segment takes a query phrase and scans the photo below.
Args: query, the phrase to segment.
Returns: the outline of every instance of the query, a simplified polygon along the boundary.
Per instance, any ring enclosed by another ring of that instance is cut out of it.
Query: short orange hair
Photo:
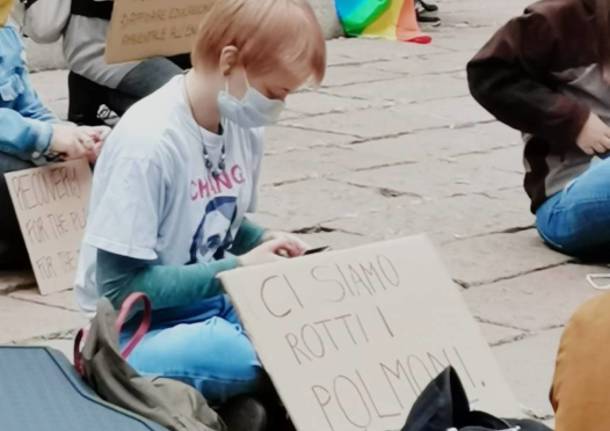
[[[312,78],[316,84],[320,84],[324,77],[326,66],[326,47],[321,28],[311,7],[306,0],[216,0],[214,4],[201,23],[192,53],[192,63],[195,68],[201,65],[217,65],[223,47],[233,45],[239,49],[239,61],[246,68],[257,74],[264,74],[280,67],[289,68],[303,74],[304,79]]]

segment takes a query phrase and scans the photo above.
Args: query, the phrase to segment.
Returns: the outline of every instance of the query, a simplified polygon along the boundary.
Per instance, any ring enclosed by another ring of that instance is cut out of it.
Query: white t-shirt
[[[80,255],[75,288],[77,299],[84,312],[93,313],[99,296],[95,281],[96,249],[164,265],[181,265],[198,262],[203,263],[222,257],[223,251],[230,246],[246,212],[254,211],[258,176],[263,152],[262,129],[245,129],[227,120],[222,119],[223,135],[216,135],[198,126],[193,117],[185,94],[185,76],[179,75],[153,94],[134,105],[125,115],[108,138],[95,168],[87,227]],[[215,179],[205,167],[203,152],[204,144],[214,165],[219,161],[223,142],[226,150],[226,169]]]

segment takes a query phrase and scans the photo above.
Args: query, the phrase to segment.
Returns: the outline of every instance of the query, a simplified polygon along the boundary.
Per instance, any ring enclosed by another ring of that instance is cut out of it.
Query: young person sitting
[[[15,28],[6,24],[9,13],[12,7],[12,0],[0,0],[0,269],[11,269],[27,267],[28,257],[8,190],[4,174],[10,172],[39,166],[47,163],[47,156],[52,155],[68,159],[87,157],[93,162],[104,137],[109,130],[105,127],[79,127],[69,124],[61,124],[55,115],[42,104],[30,82],[26,64],[24,60],[23,44]]]
[[[63,48],[70,70],[68,79],[69,95],[69,104],[68,119],[74,123],[92,125],[102,123],[98,116],[98,108],[103,104],[120,116],[134,103],[153,92],[190,66],[189,55],[168,58],[156,57],[140,61],[107,65],[105,59],[106,39],[114,2],[110,0],[37,0],[34,2],[25,0],[26,9],[24,23],[25,33],[35,41],[41,43],[51,43],[63,37]]]
[[[610,159],[606,159],[610,146],[610,66],[609,0],[543,0],[527,8],[523,14],[504,25],[470,62],[467,68],[471,92],[478,102],[501,121],[523,133],[525,144],[524,154],[526,170],[524,186],[532,202],[531,210],[536,214],[536,224],[540,235],[549,246],[563,253],[585,258],[606,257],[610,251]]]
[[[258,180],[263,152],[262,127],[276,122],[288,96],[311,79],[317,84],[324,78],[326,53],[322,31],[307,0],[226,0],[216,2],[203,20],[192,53],[193,70],[176,77],[152,95],[135,104],[119,121],[104,148],[94,174],[89,217],[76,280],[77,300],[85,312],[94,313],[96,300],[103,294],[117,306],[133,291],[145,292],[153,303],[153,322],[151,330],[128,358],[140,374],[177,378],[194,386],[214,405],[241,394],[256,392],[265,376],[257,355],[216,275],[240,266],[256,265],[302,255],[307,245],[289,234],[268,232],[246,219],[246,213],[256,210]]]

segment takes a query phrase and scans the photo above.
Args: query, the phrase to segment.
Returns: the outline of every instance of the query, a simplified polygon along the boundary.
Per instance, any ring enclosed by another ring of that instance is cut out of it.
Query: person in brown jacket
[[[610,160],[605,158],[610,150],[610,53],[609,15],[610,0],[542,0],[528,7],[522,15],[511,20],[501,28],[469,63],[467,67],[470,90],[476,100],[502,122],[522,132],[525,143],[524,155],[526,171],[524,186],[531,200],[539,233],[549,246],[564,253],[585,258],[610,256]]]

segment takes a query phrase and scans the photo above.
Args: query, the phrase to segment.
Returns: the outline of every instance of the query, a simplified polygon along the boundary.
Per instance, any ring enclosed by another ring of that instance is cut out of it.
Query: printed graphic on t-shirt
[[[220,196],[212,199],[206,206],[203,217],[195,233],[190,249],[190,259],[187,264],[222,259],[225,251],[230,247],[233,241],[231,230],[232,226],[237,214],[237,198],[233,196]]]
[[[221,172],[216,177],[209,175],[206,177],[202,177],[191,181],[191,200],[195,201],[204,199],[208,199],[231,190],[244,184],[246,181],[243,168],[239,165],[235,164],[231,168]]]

